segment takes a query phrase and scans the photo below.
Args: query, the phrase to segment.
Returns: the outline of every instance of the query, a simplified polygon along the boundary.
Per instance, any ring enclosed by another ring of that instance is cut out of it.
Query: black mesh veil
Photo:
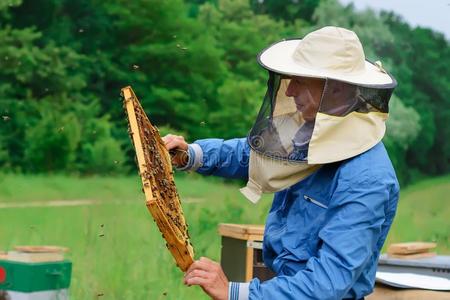
[[[388,103],[396,84],[381,86],[362,86],[331,79],[327,79],[325,85],[320,105],[319,112],[334,116],[345,116],[351,112],[357,112],[361,113],[376,112],[388,113],[389,111]]]
[[[291,77],[270,71],[267,89],[264,100],[256,120],[247,138],[251,148],[255,151],[271,158],[295,162],[307,162],[309,143],[314,130],[315,120],[306,121],[307,118],[303,111],[302,97],[287,96],[286,92],[291,82]],[[323,79],[323,87],[322,96],[316,100],[320,102],[315,111],[328,115],[342,118],[353,112],[365,114],[372,112],[388,113],[388,102],[395,87],[396,83],[394,79],[392,84],[383,86],[357,85],[332,79]]]

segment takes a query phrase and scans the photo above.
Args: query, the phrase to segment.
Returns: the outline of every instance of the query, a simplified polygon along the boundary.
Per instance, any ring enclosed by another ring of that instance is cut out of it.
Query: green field
[[[436,178],[422,181],[405,189],[401,190],[400,199],[396,217],[386,243],[417,240],[438,242],[437,253],[450,254],[450,207],[449,203],[450,199],[450,176]]]
[[[116,178],[103,178],[97,177],[77,178],[54,175],[49,176],[0,175],[0,250],[10,249],[13,245],[34,244],[49,244],[70,247],[67,257],[74,263],[71,290],[72,299],[207,299],[198,287],[185,287],[182,283],[182,274],[174,265],[159,232],[146,209],[140,189],[140,183],[137,177]],[[262,223],[270,206],[270,197],[266,197],[256,207],[241,196],[236,185],[210,179],[206,180],[194,174],[188,174],[176,178],[197,256],[207,256],[218,261],[220,253],[220,240],[216,230],[218,222],[248,223]],[[398,214],[388,241],[395,242],[412,240],[437,241],[439,253],[450,253],[450,222],[447,217],[450,213],[450,207],[444,203],[450,193],[450,176],[422,182],[402,191]],[[45,206],[57,200],[67,202],[71,200],[92,200],[91,205],[66,206]]]
[[[67,246],[71,249],[67,256],[74,263],[71,290],[71,299],[207,299],[198,287],[185,287],[182,283],[182,273],[176,268],[154,223],[145,206],[138,177],[118,178],[69,178],[62,176],[42,176],[2,175],[0,181],[0,204],[18,205],[48,202],[59,200],[83,200],[87,199],[99,201],[92,205],[61,207],[12,207],[0,209],[0,249],[7,250],[14,245],[25,244],[51,244]],[[226,185],[217,180],[205,180],[194,174],[184,176],[177,176],[177,183],[197,256],[207,256],[218,260],[220,255],[220,240],[216,230],[218,222],[229,222],[262,223],[270,204],[268,200],[255,207],[241,196],[236,185]]]

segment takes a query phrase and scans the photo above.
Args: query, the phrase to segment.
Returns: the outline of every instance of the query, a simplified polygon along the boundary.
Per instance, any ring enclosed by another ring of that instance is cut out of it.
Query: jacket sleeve
[[[229,140],[217,139],[208,139],[198,140],[189,146],[189,156],[190,156],[188,165],[191,170],[194,170],[203,175],[213,175],[227,178],[242,179],[248,180],[249,151],[250,151],[246,138],[237,138]]]
[[[249,289],[249,299],[342,299],[354,284],[371,259],[378,259],[372,257],[377,248],[381,248],[384,241],[382,234],[382,229],[385,218],[385,206],[389,205],[389,186],[383,183],[383,179],[364,178],[360,180],[339,182],[331,199],[326,214],[327,220],[324,227],[319,232],[319,241],[322,245],[319,250],[317,255],[312,257],[308,260],[305,268],[292,276],[279,276],[262,283],[257,278],[251,281]]]

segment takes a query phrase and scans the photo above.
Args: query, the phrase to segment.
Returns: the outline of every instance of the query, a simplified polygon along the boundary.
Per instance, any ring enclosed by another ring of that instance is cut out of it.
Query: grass
[[[198,287],[185,287],[182,283],[183,274],[175,266],[162,238],[144,204],[143,196],[140,191],[140,183],[138,177],[114,178],[70,178],[62,176],[38,176],[2,175],[0,181],[0,203],[89,199],[102,201],[97,205],[69,207],[50,207],[6,208],[0,209],[0,249],[11,249],[14,245],[35,244],[49,244],[69,247],[70,251],[67,256],[73,263],[73,268],[70,299],[208,299]],[[228,185],[216,180],[205,180],[194,174],[190,174],[176,179],[193,243],[196,251],[196,257],[207,256],[216,260],[220,259],[220,238],[217,233],[217,226],[219,222],[248,223],[263,223],[271,201],[266,198],[262,205],[255,206],[241,196],[238,190],[239,185]]]
[[[442,177],[424,180],[401,191],[397,214],[387,240],[386,245],[393,242],[414,241],[416,240],[437,242],[437,253],[443,253],[450,254],[450,218],[450,205],[448,205],[450,190],[450,176],[444,176]]]
[[[104,178],[99,177],[73,178],[58,175],[46,176],[0,175],[0,203],[20,203],[36,201],[91,199],[100,201],[97,205],[69,207],[50,207],[6,208],[0,209],[0,249],[11,249],[12,245],[35,244],[52,244],[70,247],[70,251],[67,256],[73,263],[71,299],[208,299],[198,287],[185,287],[182,283],[182,273],[174,266],[172,257],[165,248],[162,238],[145,207],[138,177]],[[201,178],[195,174],[187,174],[176,179],[197,257],[206,256],[216,260],[220,258],[220,239],[217,233],[217,224],[221,222],[246,223],[263,223],[270,205],[270,197],[265,197],[256,207],[241,196],[237,185],[225,184],[220,181]],[[450,253],[450,221],[446,218],[450,213],[450,206],[446,205],[450,189],[450,176],[420,182],[402,192],[397,216],[388,239],[388,243],[413,240],[437,241],[439,253]]]
[[[138,177],[125,177],[121,178],[99,177],[71,178],[61,175],[54,175],[50,176],[44,175],[0,175],[0,201],[5,202],[49,201],[53,200],[84,199],[109,201],[107,200],[129,201],[140,198],[142,198],[137,186],[140,182]]]

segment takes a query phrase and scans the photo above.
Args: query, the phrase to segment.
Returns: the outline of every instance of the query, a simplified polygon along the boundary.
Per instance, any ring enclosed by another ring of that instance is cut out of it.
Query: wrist
[[[249,298],[249,284],[248,282],[244,283],[240,282],[231,282],[230,280],[227,294],[228,292],[228,300],[248,300]]]
[[[183,166],[180,167],[176,166],[176,169],[180,171],[195,171],[203,165],[203,152],[200,146],[200,145],[194,143],[188,145],[187,154],[187,163]]]

